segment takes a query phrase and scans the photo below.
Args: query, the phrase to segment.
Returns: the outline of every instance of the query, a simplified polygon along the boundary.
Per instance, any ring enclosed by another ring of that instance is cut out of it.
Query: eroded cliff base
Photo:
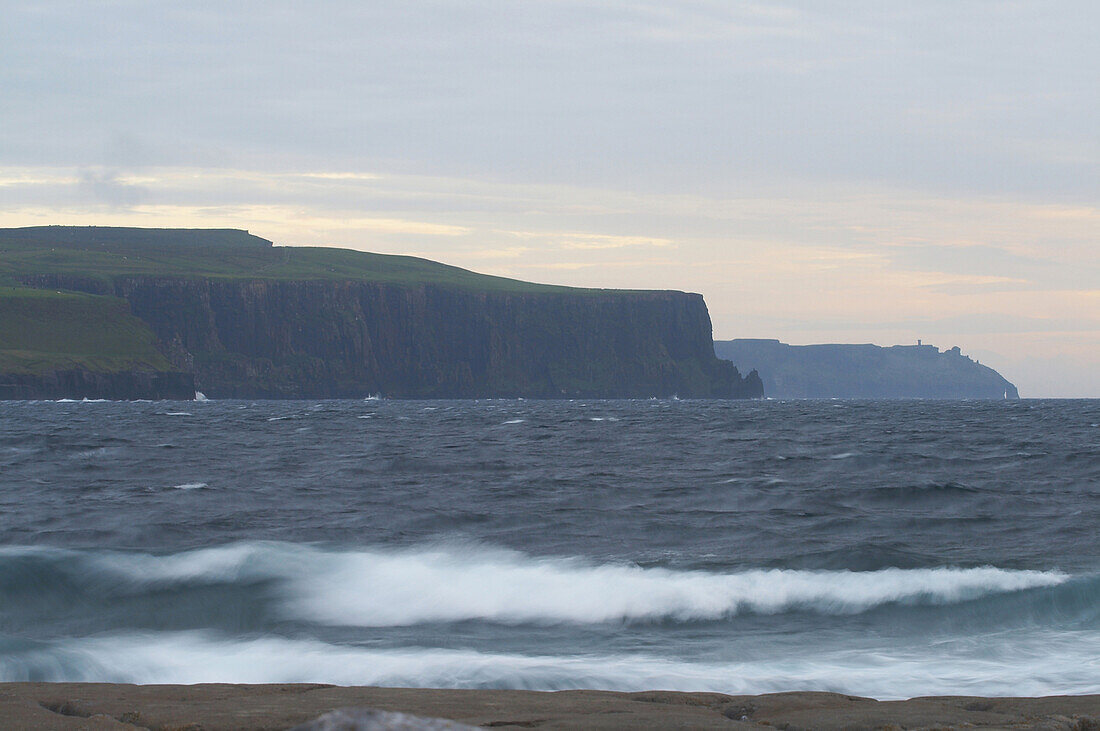
[[[134,371],[112,372],[98,372],[81,369],[68,369],[38,374],[18,373],[0,373],[0,400],[47,400],[70,399],[147,400],[193,400],[196,393],[193,374],[180,372],[148,372]]]

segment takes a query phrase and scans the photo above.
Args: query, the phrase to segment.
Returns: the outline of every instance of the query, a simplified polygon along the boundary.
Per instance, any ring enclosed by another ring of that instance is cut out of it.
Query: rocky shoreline
[[[896,701],[883,701],[831,693],[800,692],[747,696],[712,693],[576,691],[460,690],[329,686],[310,684],[236,685],[224,684],[182,685],[131,685],[100,683],[4,683],[0,685],[0,727],[27,729],[153,729],[250,730],[292,728],[338,708],[369,708],[492,728],[588,729],[728,729],[745,728],[828,729],[869,728],[1032,728],[1086,731],[1100,728],[1100,695],[1029,698],[933,697]]]

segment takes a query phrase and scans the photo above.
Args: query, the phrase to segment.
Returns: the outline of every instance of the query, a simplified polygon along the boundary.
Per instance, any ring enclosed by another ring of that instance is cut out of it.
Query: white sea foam
[[[421,648],[392,650],[331,644],[309,639],[264,638],[230,639],[206,632],[143,633],[71,639],[46,643],[0,656],[0,681],[36,680],[190,684],[204,682],[259,683],[303,682],[406,687],[483,687],[552,690],[588,688],[628,691],[660,689],[740,694],[800,690],[825,690],[887,699],[927,695],[1025,695],[1100,693],[1100,633],[1038,631],[1015,637],[991,636],[972,640],[891,648],[807,648],[795,653],[760,653],[737,661],[699,662],[638,654],[548,656]]]
[[[129,583],[215,582],[233,583],[258,578],[276,577],[278,572],[266,564],[278,561],[283,552],[278,550],[279,544],[272,544],[273,550],[265,554],[265,544],[244,542],[213,548],[200,549],[167,555],[159,555],[131,552],[97,552],[90,555],[88,562],[95,571]],[[66,549],[50,549],[56,555],[60,554],[70,561],[76,561],[84,556],[78,552]]]
[[[481,619],[505,622],[588,623],[628,620],[711,620],[746,612],[775,613],[800,609],[831,613],[856,613],[890,602],[944,604],[996,593],[1057,584],[1068,579],[1064,574],[991,568],[816,572],[785,570],[756,570],[724,574],[595,564],[561,559],[534,559],[504,552],[461,555],[449,550],[398,554],[341,554],[292,581],[287,605],[295,615],[328,624],[370,626]]]
[[[208,484],[204,482],[195,482],[193,483],[187,483],[175,485],[173,489],[190,490],[207,488]]]
[[[773,570],[751,570],[725,573],[645,568],[622,564],[597,564],[578,559],[538,558],[507,550],[465,545],[444,545],[403,550],[332,551],[281,543],[240,543],[165,556],[131,553],[93,553],[96,568],[131,582],[216,581],[274,580],[281,591],[283,612],[289,617],[338,626],[396,626],[430,622],[485,620],[506,623],[593,623],[671,619],[682,621],[716,620],[746,612],[768,614],[802,610],[828,614],[854,614],[887,604],[950,604],[994,594],[1058,585],[1071,578],[1062,572],[976,568],[886,569],[872,572]]]

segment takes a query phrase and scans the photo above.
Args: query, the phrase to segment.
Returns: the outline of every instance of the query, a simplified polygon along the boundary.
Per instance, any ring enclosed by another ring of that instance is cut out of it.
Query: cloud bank
[[[1029,395],[1100,395],[1100,95],[1094,93],[1100,58],[1091,30],[1100,26],[1100,6],[1090,3],[925,2],[915,4],[784,2],[751,3],[534,0],[530,2],[267,2],[159,4],[133,1],[16,3],[0,1],[0,225],[71,223],[162,226],[239,226],[286,244],[334,245],[427,256],[491,273],[577,285],[678,288],[705,294],[718,337],[777,337],[795,343],[832,341],[929,342],[979,353]],[[1038,353],[1056,366],[1032,369]]]

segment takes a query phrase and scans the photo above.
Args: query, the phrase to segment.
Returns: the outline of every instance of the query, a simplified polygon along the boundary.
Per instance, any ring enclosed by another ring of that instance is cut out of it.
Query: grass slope
[[[131,370],[173,370],[166,358],[155,349],[155,337],[146,324],[131,314],[127,303],[119,298],[0,286],[0,373],[41,373],[78,368],[101,372],[115,372]]]
[[[607,293],[617,290],[584,289],[538,284],[481,274],[417,257],[376,254],[337,248],[273,246],[270,241],[236,230],[150,229],[48,226],[42,227],[0,229],[0,280],[14,281],[22,275],[63,274],[109,280],[118,275],[150,275],[242,279],[363,281],[412,285],[429,284],[483,291],[522,293],[569,292],[579,294]]]

